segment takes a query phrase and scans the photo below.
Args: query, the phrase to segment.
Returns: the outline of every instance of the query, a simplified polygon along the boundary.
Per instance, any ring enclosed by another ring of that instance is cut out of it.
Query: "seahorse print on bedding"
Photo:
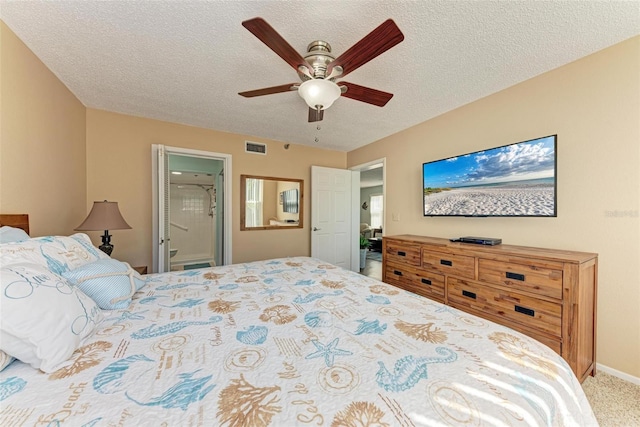
[[[148,327],[139,330],[131,334],[131,337],[135,339],[144,339],[156,337],[177,332],[187,327],[194,325],[206,325],[216,323],[222,321],[222,316],[213,316],[207,321],[182,321],[174,322],[161,326],[154,324]]]
[[[415,386],[419,380],[427,378],[427,365],[438,363],[450,363],[457,360],[457,354],[448,348],[442,347],[437,347],[435,352],[444,357],[421,357],[417,358],[411,355],[402,358],[396,361],[392,374],[385,366],[384,362],[378,361],[380,368],[376,374],[376,381],[380,387],[391,392],[405,391]]]

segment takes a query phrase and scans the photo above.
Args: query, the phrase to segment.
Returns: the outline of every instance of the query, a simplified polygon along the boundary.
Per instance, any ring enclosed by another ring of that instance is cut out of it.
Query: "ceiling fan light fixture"
[[[332,81],[323,79],[312,79],[304,82],[298,87],[298,92],[310,108],[315,109],[319,108],[323,110],[328,108],[332,105],[334,101],[340,97],[341,91],[338,85]]]

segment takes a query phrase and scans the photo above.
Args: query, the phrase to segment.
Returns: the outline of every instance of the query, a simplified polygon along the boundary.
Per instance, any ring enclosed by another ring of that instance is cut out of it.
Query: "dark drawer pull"
[[[532,309],[530,309],[516,305],[515,306],[515,311],[532,317],[535,315],[535,311]]]
[[[506,277],[510,279],[521,281],[525,281],[525,275],[523,274],[514,273],[510,272],[506,272]]]
[[[463,290],[462,293],[462,295],[473,299],[476,299],[476,293],[471,292]]]
[[[400,276],[402,276],[403,275],[401,271],[395,270],[394,269],[394,274]]]
[[[440,264],[448,266],[452,266],[452,261],[446,260],[441,259],[440,262]]]
[[[398,251],[397,254],[399,256],[406,256],[406,252],[402,251]]]
[[[422,277],[421,282],[428,285],[432,285],[432,284],[431,280],[423,278]]]

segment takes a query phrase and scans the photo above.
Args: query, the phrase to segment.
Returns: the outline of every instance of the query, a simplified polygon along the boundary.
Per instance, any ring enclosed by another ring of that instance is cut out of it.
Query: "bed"
[[[564,360],[546,346],[513,330],[310,257],[294,257],[136,277],[135,292],[124,308],[99,311],[93,329],[60,367],[48,366],[45,373],[17,359],[0,372],[0,426],[45,425],[96,426],[182,425],[267,426],[319,425],[344,426],[549,425],[557,426],[598,425],[579,383]],[[21,264],[9,244],[1,244],[2,270]],[[17,292],[3,280],[3,304]],[[74,237],[84,251],[94,254],[81,237]],[[107,259],[96,251],[89,264]],[[7,314],[3,305],[3,325]]]

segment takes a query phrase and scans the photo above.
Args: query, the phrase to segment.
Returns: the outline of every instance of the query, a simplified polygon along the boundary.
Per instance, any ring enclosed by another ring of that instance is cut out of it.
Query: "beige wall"
[[[386,235],[409,233],[450,238],[468,235],[500,237],[507,243],[586,251],[599,253],[598,333],[597,357],[599,363],[640,378],[640,88],[640,36],[620,44],[465,106],[349,153],[347,162],[351,166],[386,157]],[[543,136],[558,134],[558,218],[431,218],[422,216],[421,163],[429,161]],[[392,214],[400,215],[398,221],[392,221]]]
[[[0,213],[26,213],[30,214],[31,232],[34,236],[51,234],[68,235],[81,223],[86,215],[85,107],[31,51],[17,37],[4,23],[0,22]]]
[[[133,229],[113,231],[114,257],[129,262],[133,265],[152,265],[152,170],[151,145],[158,144],[228,154],[232,154],[232,189],[233,237],[233,263],[291,255],[310,255],[310,205],[307,197],[304,201],[304,229],[240,231],[239,186],[241,174],[304,179],[304,194],[310,194],[310,165],[346,168],[346,153],[293,144],[285,151],[283,143],[246,136],[129,116],[88,108],[86,125],[87,131],[87,212],[93,201],[106,199],[118,202],[121,212]],[[267,156],[244,153],[244,140],[267,143]],[[99,233],[90,233],[95,243],[99,241]]]

